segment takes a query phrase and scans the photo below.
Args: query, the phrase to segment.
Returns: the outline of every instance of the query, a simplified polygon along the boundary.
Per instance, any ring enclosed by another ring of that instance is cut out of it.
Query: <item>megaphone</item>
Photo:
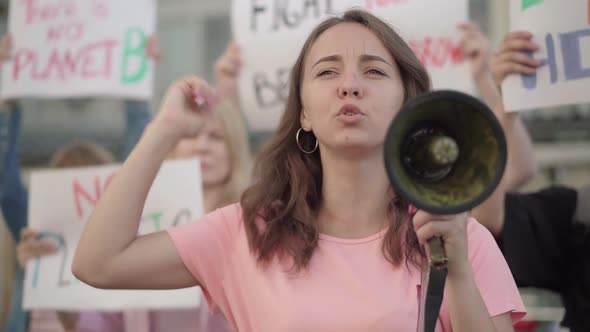
[[[417,208],[433,214],[446,215],[468,211],[481,203],[495,190],[503,175],[507,157],[506,140],[501,125],[491,110],[479,100],[461,92],[446,90],[425,93],[413,99],[404,105],[393,120],[388,129],[384,148],[387,173],[395,192]],[[440,239],[434,238],[428,241],[430,266],[437,268],[445,267],[447,259]]]

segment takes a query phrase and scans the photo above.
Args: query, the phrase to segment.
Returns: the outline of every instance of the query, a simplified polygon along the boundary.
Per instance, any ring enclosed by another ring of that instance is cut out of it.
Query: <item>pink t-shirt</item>
[[[276,260],[266,268],[261,267],[249,248],[240,206],[236,204],[212,212],[197,222],[168,230],[180,256],[188,269],[201,284],[205,297],[213,309],[220,309],[236,330],[242,332],[284,332],[411,331],[416,330],[420,295],[421,274],[417,269],[407,269],[405,263],[396,269],[383,257],[382,242],[385,231],[363,239],[340,239],[320,234],[319,246],[314,253],[308,267],[302,272],[295,274],[288,270],[290,266]],[[472,264],[476,283],[491,316],[511,312],[514,322],[523,317],[525,312],[519,293],[508,267],[491,234],[473,218],[468,223],[468,237],[469,259]],[[447,302],[443,300],[436,331],[452,332]]]

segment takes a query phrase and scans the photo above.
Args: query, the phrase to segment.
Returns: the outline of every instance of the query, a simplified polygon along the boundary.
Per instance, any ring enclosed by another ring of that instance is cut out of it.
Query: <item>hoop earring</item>
[[[307,154],[311,154],[317,150],[319,144],[317,138],[315,138],[315,145],[313,149],[311,150],[305,150],[302,146],[300,142],[300,138],[299,137],[301,132],[303,128],[299,128],[296,134],[296,141],[297,145],[302,152]]]

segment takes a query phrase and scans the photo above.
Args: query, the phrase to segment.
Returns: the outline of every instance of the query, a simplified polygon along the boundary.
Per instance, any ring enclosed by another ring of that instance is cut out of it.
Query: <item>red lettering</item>
[[[459,44],[454,44],[451,40],[447,40],[447,48],[449,51],[451,55],[451,61],[454,65],[455,64],[461,63],[464,59],[463,54],[463,52]]]
[[[95,195],[94,197],[85,190],[82,186],[77,179],[74,179],[73,184],[73,196],[76,209],[78,217],[81,218],[84,216],[84,211],[82,207],[82,199],[89,203],[93,209],[101,195],[101,190],[99,181],[98,177],[95,177],[94,185]]]
[[[83,58],[81,66],[82,66],[82,74],[81,72],[82,77],[89,79],[94,78],[100,75],[100,71],[94,70],[95,71],[91,70],[94,68],[92,66],[95,62],[94,56],[90,55]]]
[[[410,41],[409,44],[420,61],[427,67],[435,67],[439,68],[451,64],[457,64],[463,61],[463,55],[459,44],[455,44],[450,38],[440,38],[434,39],[430,37],[426,37],[422,40],[418,40]]]
[[[391,5],[395,5],[405,3],[409,1],[410,0],[365,0],[365,7],[369,10],[373,9],[375,6],[380,8],[385,7]]]
[[[83,33],[83,24],[78,22],[69,23],[64,25],[49,27],[47,33],[47,37],[48,41],[59,41],[65,37],[68,41],[73,42],[78,41],[82,37]]]
[[[105,188],[106,189],[109,185],[113,179],[116,174],[116,172],[114,172],[112,173],[106,177],[105,182],[104,180],[103,188]]]
[[[67,3],[39,5],[37,0],[23,0],[25,7],[26,23],[28,24],[55,19],[60,17],[66,18],[71,16],[75,14],[76,8],[74,2]]]
[[[55,41],[60,40],[63,33],[63,27],[61,26],[57,27],[49,27],[47,33],[47,40],[50,41]]]
[[[112,61],[114,48],[118,42],[117,40],[105,40],[100,42],[88,45],[83,51],[82,68],[82,77],[87,78],[94,78],[101,75],[106,79],[110,78],[112,71]],[[93,71],[92,65],[94,62],[96,53],[102,50],[104,50],[104,54],[98,54],[98,57],[103,60],[101,67]]]
[[[104,41],[105,45],[105,56],[106,54],[104,71],[105,73],[105,77],[110,77],[112,68],[114,49],[117,45],[118,41],[116,40],[114,40]]]
[[[36,63],[37,56],[34,50],[26,49],[18,49],[15,53],[13,64],[13,68],[12,75],[14,81],[17,81],[20,77],[22,71],[31,64]]]
[[[74,57],[71,51],[71,50],[66,49],[65,53],[64,53],[61,71],[62,71],[62,75],[60,75],[60,79],[64,80],[66,79],[64,71],[69,70],[69,73],[74,74],[76,73],[77,65],[77,61],[76,57]]]
[[[82,48],[75,50],[68,48],[64,49],[56,48],[51,49],[44,66],[41,59],[34,50],[22,49],[16,51],[15,54],[12,74],[15,81],[23,77],[25,70],[28,70],[29,78],[33,80],[46,80],[54,78],[64,82],[70,79],[78,77],[79,78],[90,79],[100,77],[108,79],[113,75],[113,71],[114,53],[119,41],[114,40],[105,40],[89,44]]]
[[[60,60],[60,54],[54,49],[51,54],[47,65],[44,72],[37,76],[33,72],[33,78],[40,80],[44,80],[48,78],[51,72],[56,71],[58,76],[60,80],[65,81],[65,75],[63,66]],[[69,53],[70,49],[66,49],[66,53]]]
[[[39,15],[39,9],[33,6],[37,5],[36,4],[36,0],[24,0],[25,5],[26,9],[26,23],[29,24],[33,23],[34,19],[36,15]]]
[[[110,183],[117,172],[112,173],[107,175],[102,183],[99,176],[95,176],[94,181],[94,197],[89,192],[85,190],[77,179],[74,179],[73,184],[73,192],[74,204],[75,204],[78,217],[81,218],[85,215],[82,205],[84,201],[88,204],[93,208],[94,208],[101,196],[104,191]]]

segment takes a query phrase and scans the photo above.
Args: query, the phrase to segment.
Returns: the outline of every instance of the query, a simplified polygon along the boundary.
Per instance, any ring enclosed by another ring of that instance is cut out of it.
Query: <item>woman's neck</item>
[[[393,193],[390,189],[390,184],[386,172],[382,154],[376,154],[368,158],[338,158],[325,153],[322,157],[323,178],[322,189],[322,202],[318,218],[321,233],[342,238],[362,238],[377,233],[388,225],[388,206],[393,197]]]

